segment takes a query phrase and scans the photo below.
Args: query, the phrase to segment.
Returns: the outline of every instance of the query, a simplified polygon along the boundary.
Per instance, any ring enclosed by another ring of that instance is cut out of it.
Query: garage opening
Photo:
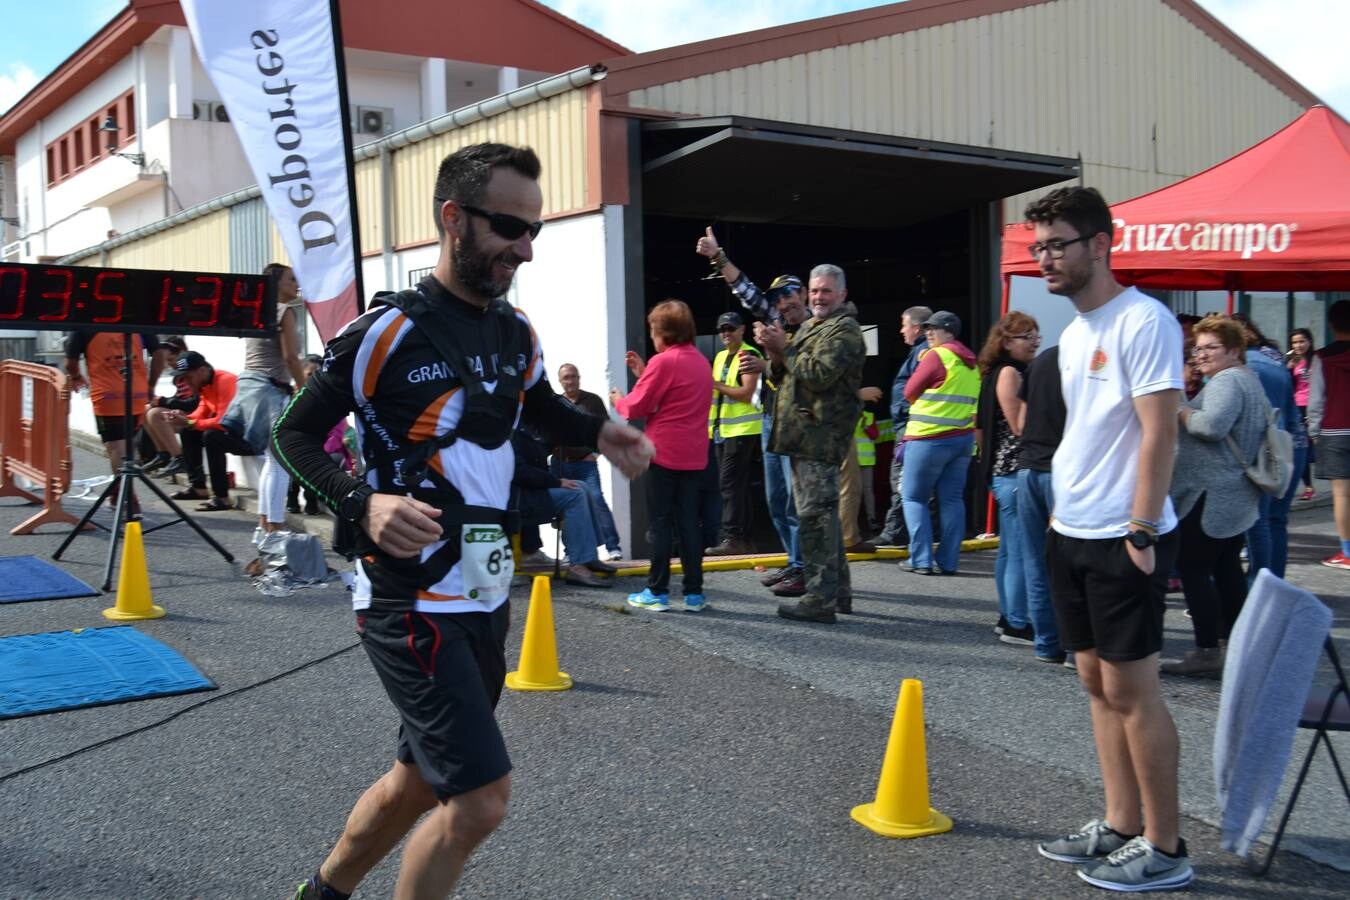
[[[647,309],[666,298],[689,302],[697,319],[700,349],[711,359],[720,347],[715,321],[723,311],[740,309],[738,300],[693,248],[709,225],[733,262],[762,288],[779,274],[792,273],[805,280],[812,266],[827,261],[845,269],[849,299],[857,306],[869,349],[863,384],[882,388],[883,398],[871,408],[878,419],[889,419],[891,379],[909,351],[897,332],[902,311],[915,304],[955,312],[966,325],[961,339],[977,351],[998,312],[998,200],[1077,177],[1076,160],[733,117],[647,122],[641,128],[640,259],[629,250],[629,263],[642,269],[641,297],[630,296],[629,322],[642,322]],[[754,541],[767,550],[779,546],[764,510],[762,485],[755,485]],[[873,478],[878,516],[885,516],[889,446],[879,447]],[[968,526],[982,531],[984,490],[972,491]]]

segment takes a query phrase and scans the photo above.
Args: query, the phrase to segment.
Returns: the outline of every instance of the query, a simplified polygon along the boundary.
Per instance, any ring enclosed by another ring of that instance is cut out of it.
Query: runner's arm
[[[596,446],[600,430],[607,419],[592,414],[566,401],[564,397],[555,393],[546,378],[539,378],[525,393],[522,419],[538,431],[551,446]]]

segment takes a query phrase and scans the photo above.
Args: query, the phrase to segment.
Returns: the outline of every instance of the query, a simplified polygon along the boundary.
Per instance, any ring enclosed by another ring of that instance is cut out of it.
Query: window
[[[46,149],[47,173],[47,186],[52,187],[109,155],[108,148],[122,149],[136,141],[137,128],[133,90],[129,90],[115,100],[98,115],[82,123],[50,143]],[[115,134],[102,131],[102,125],[110,117],[120,130]]]
[[[119,104],[123,109],[123,114],[119,119],[124,145],[131,143],[136,134],[136,121],[134,105],[134,93],[128,92]]]

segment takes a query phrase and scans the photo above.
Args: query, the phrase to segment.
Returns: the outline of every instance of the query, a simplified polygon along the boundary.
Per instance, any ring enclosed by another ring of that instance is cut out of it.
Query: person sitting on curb
[[[154,434],[179,432],[183,449],[157,474],[168,477],[186,470],[189,487],[172,495],[175,500],[203,500],[197,511],[215,511],[231,508],[225,454],[231,443],[220,422],[237,391],[237,375],[223,370],[217,370],[197,351],[185,351],[175,364],[175,378],[197,393],[200,401],[191,415],[176,409],[160,408],[149,410],[146,427]],[[208,494],[202,464],[203,451],[206,455],[212,491]]]
[[[519,427],[512,436],[512,445],[515,451],[515,472],[512,486],[518,491],[522,520],[541,525],[562,516],[562,535],[568,561],[563,580],[570,585],[601,588],[607,584],[592,573],[613,574],[618,569],[599,560],[596,548],[599,542],[589,496],[580,482],[554,476],[548,469],[549,448],[527,430]]]
[[[143,438],[153,450],[149,459],[142,465],[142,472],[151,474],[171,465],[173,470],[160,475],[173,475],[185,470],[180,442],[175,429],[169,426],[164,417],[168,412],[175,411],[190,415],[195,412],[200,402],[200,397],[190,381],[176,371],[173,378],[176,394],[172,397],[155,396],[147,409],[145,420],[142,428]]]

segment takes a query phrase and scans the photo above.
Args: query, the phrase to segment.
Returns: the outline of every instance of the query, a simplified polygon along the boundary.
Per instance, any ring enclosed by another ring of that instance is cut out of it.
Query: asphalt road
[[[498,714],[516,766],[509,819],[469,863],[457,896],[578,898],[701,897],[1100,897],[1066,866],[1039,858],[1033,844],[1099,815],[1100,798],[1085,699],[1072,673],[994,639],[993,552],[965,556],[962,578],[907,577],[891,562],[854,563],[855,615],[832,627],[784,623],[752,572],[716,573],[706,584],[714,608],[704,614],[629,612],[621,597],[642,584],[630,577],[603,591],[558,586],[554,596],[560,660],[578,686],[561,694],[505,694]],[[390,763],[397,722],[354,638],[349,602],[339,585],[266,598],[181,524],[146,538],[152,588],[168,617],[135,626],[177,648],[220,686],[218,691],[0,721],[0,898],[284,898],[327,852],[354,800]],[[1196,894],[1239,897],[1345,897],[1350,885],[1350,813],[1325,759],[1317,763],[1270,877],[1253,880],[1241,860],[1218,849],[1210,753],[1219,682],[1167,679],[1168,699],[1182,736],[1183,827],[1197,872]],[[900,681],[909,676],[924,681],[931,804],[957,822],[950,834],[908,841],[879,838],[849,819],[850,807],[873,799]],[[1329,509],[1295,514],[1291,580],[1319,593],[1335,609],[1337,635],[1345,644],[1350,598],[1345,574],[1314,564],[1332,548]],[[0,605],[0,635],[102,626],[109,597]],[[78,537],[61,566],[94,585],[101,582],[106,536]],[[249,559],[250,518],[234,513],[198,517],[243,561]],[[62,533],[4,539],[4,554],[49,557]],[[373,871],[358,896],[389,896],[397,872],[396,855]],[[1180,654],[1191,636],[1178,602],[1167,616],[1169,651]],[[0,524],[6,531],[29,513],[15,500],[0,499]],[[520,591],[508,653],[517,656],[528,597]],[[102,463],[81,451],[76,476],[100,474]],[[1300,734],[1291,769],[1308,742]],[[1341,864],[1340,872],[1303,854]]]

